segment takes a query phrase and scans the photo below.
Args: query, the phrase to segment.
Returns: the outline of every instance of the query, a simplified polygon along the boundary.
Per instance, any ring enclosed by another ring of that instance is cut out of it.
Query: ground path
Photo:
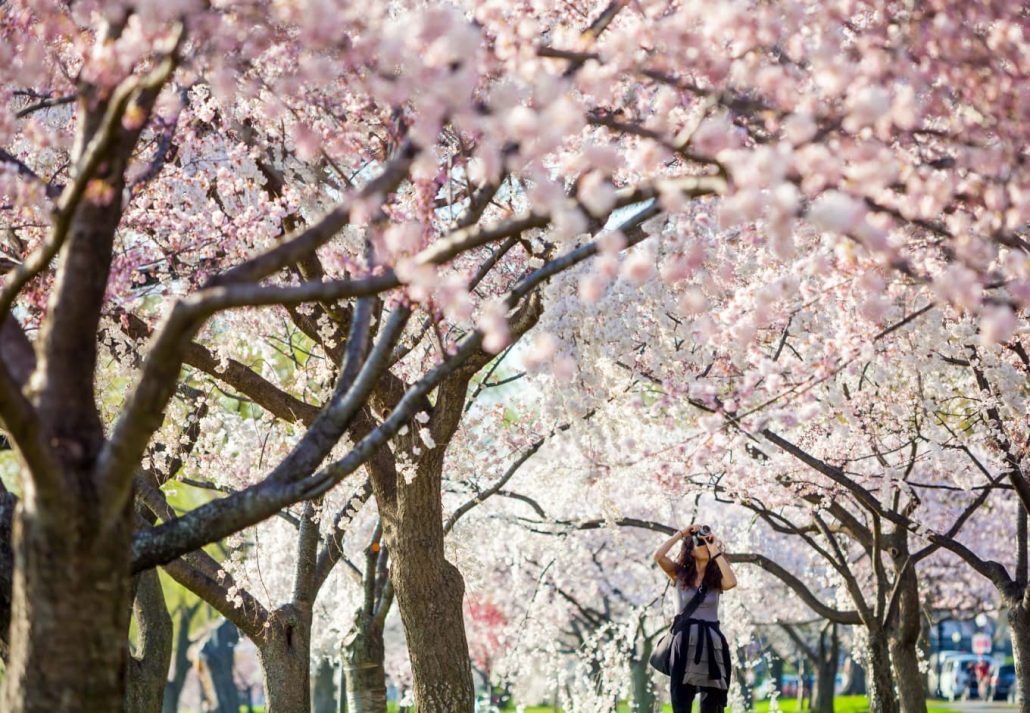
[[[998,713],[1018,710],[1015,705],[1001,702],[987,702],[975,701],[961,702],[957,701],[952,703],[942,703],[949,709],[961,713]]]

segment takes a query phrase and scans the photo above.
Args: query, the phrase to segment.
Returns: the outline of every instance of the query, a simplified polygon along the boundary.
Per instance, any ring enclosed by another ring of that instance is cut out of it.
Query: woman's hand
[[[705,538],[710,556],[713,556],[724,551],[724,547],[722,541],[713,534]]]
[[[691,536],[694,532],[698,530],[698,525],[691,525],[687,527],[680,530],[678,534],[683,538],[687,538]]]

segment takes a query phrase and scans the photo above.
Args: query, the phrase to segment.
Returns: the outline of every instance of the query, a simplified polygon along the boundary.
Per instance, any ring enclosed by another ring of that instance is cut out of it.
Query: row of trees
[[[159,703],[171,647],[155,566],[211,604],[258,646],[272,711],[307,708],[317,605],[353,586],[352,619],[340,629],[349,700],[356,709],[383,709],[384,625],[394,600],[403,623],[415,702],[421,712],[473,710],[473,682],[464,610],[493,612],[478,592],[498,586],[497,562],[479,571],[476,598],[465,594],[475,526],[580,530],[621,523],[665,531],[680,524],[639,513],[649,492],[681,500],[703,490],[756,514],[784,542],[803,543],[826,563],[822,588],[790,584],[819,615],[867,631],[871,690],[878,710],[912,710],[919,710],[914,669],[920,562],[947,550],[991,582],[1009,609],[1020,679],[1027,680],[1026,428],[1024,310],[1030,299],[1023,108],[1015,99],[1026,61],[1020,25],[1004,3],[978,5],[974,19],[932,6],[720,3],[717,10],[615,0],[580,16],[560,3],[356,6],[345,3],[55,3],[16,1],[0,4],[0,219],[5,230],[0,295],[0,420],[16,455],[16,477],[3,493],[0,574],[5,711],[151,710]],[[533,582],[580,609],[579,643],[618,658],[648,625],[639,591],[624,621],[568,588],[574,570],[547,584],[558,558],[538,555]],[[995,561],[989,542],[970,544],[964,524],[995,506],[1017,525],[1016,561]],[[491,401],[508,354],[534,379],[517,406]],[[602,656],[570,690],[611,700],[622,685]],[[550,498],[506,486],[552,440],[543,468]],[[768,553],[739,538],[737,556],[793,580]],[[210,491],[210,499],[177,499],[182,483]],[[141,644],[130,657],[127,635],[133,610]],[[492,507],[532,507],[533,523]],[[258,564],[277,561],[270,589]],[[997,500],[1015,492],[1018,514]]]

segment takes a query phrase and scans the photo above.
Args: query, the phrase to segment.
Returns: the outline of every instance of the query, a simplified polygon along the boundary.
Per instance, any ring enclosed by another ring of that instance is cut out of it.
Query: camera
[[[694,546],[701,546],[706,544],[705,538],[711,534],[711,529],[708,525],[703,525],[692,535],[692,539]]]

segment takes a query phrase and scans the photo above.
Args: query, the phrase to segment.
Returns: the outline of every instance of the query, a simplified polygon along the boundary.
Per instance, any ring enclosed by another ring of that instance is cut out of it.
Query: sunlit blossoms
[[[311,661],[337,654],[356,710],[385,705],[387,676],[424,713],[473,710],[477,677],[584,711],[647,694],[639,664],[664,615],[648,551],[656,538],[702,517],[717,519],[748,587],[782,586],[833,627],[853,627],[846,641],[868,668],[874,709],[917,711],[911,610],[923,589],[953,602],[946,567],[982,578],[1010,620],[1020,680],[1030,681],[1026,567],[996,550],[1030,508],[1027,480],[1027,310],[1030,305],[1030,191],[1026,21],[1011,2],[779,1],[557,3],[141,0],[134,2],[17,0],[0,4],[0,421],[9,451],[0,456],[0,571],[5,711],[123,710],[130,687],[158,692],[165,675],[134,679],[131,672],[161,670],[158,628],[168,618],[151,572],[159,567],[237,626],[258,649],[272,711],[307,708]],[[761,628],[784,614],[749,591],[727,605],[736,666],[746,669]],[[140,645],[127,646],[133,602]]]

